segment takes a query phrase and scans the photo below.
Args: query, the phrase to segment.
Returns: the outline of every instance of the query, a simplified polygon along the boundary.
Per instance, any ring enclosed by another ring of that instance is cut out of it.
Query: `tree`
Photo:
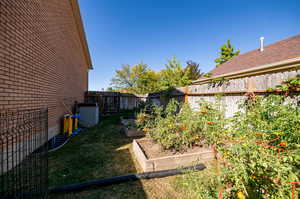
[[[159,80],[160,88],[160,90],[167,90],[171,88],[173,88],[185,86],[190,84],[191,82],[190,78],[189,80],[189,75],[190,71],[189,70],[185,70],[181,65],[179,61],[176,57],[174,57],[169,60],[168,59],[168,64],[166,64],[165,69],[164,68],[161,72],[160,82]]]
[[[133,80],[131,78],[131,69],[130,65],[122,65],[122,69],[114,71],[116,72],[116,73],[115,77],[111,79],[111,81],[110,85],[111,85],[113,89],[117,90],[126,89],[132,87],[134,84]]]
[[[190,60],[190,61],[185,62],[187,63],[187,65],[185,69],[186,70],[190,71],[188,72],[189,74],[189,79],[192,80],[196,80],[200,78],[203,74],[202,72],[201,74],[201,69],[199,68],[199,64],[195,62]]]
[[[148,70],[142,74],[136,82],[137,92],[141,94],[145,94],[155,92],[160,89],[158,84],[159,80],[159,73],[155,72],[154,71],[149,69],[150,70]]]
[[[176,57],[172,57],[165,66],[165,68],[158,72],[156,72],[148,68],[148,66],[142,62],[138,64],[133,66],[127,65],[123,65],[121,70],[116,70],[115,77],[111,79],[111,86],[110,90],[123,92],[127,92],[139,94],[143,94],[161,91],[172,89],[170,88],[182,87],[190,84],[192,79],[193,80],[201,75],[198,63],[192,62],[188,62],[189,64],[186,68],[182,67],[179,61]]]
[[[114,89],[111,87],[109,87],[105,90],[109,92],[114,92]]]
[[[145,94],[147,93],[156,91],[158,88],[158,74],[153,71],[150,69],[148,69],[148,66],[142,62],[138,64],[133,66],[127,65],[123,65],[121,70],[116,70],[116,74],[114,78],[111,79],[111,81],[110,85],[112,86],[112,90],[129,92],[139,94]]]
[[[135,92],[136,90],[136,82],[143,73],[147,71],[147,65],[141,62],[141,63],[131,67],[131,66],[127,64],[122,66],[122,69],[114,71],[116,72],[116,73],[115,77],[111,79],[111,83],[109,84],[112,86],[113,90],[125,90],[129,92]]]
[[[218,63],[216,66],[217,67],[236,56],[240,53],[240,50],[238,50],[234,52],[234,47],[230,44],[230,40],[228,40],[227,43],[220,47],[221,52],[220,53],[221,56],[219,58],[215,59],[215,62]]]

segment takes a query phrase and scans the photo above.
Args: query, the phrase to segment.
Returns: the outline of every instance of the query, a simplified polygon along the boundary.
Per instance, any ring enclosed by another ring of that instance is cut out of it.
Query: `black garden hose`
[[[107,178],[97,179],[80,183],[62,186],[55,187],[49,190],[50,193],[54,193],[72,191],[77,191],[93,186],[105,186],[109,185],[116,184],[143,179],[159,178],[176,175],[186,173],[184,172],[193,171],[197,171],[202,170],[206,168],[206,166],[202,164],[199,164],[199,165],[182,168],[176,169],[158,171],[141,173],[136,174],[132,174]]]

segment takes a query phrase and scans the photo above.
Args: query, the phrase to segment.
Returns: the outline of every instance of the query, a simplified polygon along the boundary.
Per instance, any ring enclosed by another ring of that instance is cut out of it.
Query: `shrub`
[[[149,126],[150,130],[148,137],[152,138],[156,142],[162,145],[163,149],[183,150],[188,147],[192,147],[193,144],[196,144],[197,138],[198,127],[195,125],[194,116],[190,108],[187,104],[181,105],[177,102],[175,100],[171,100],[168,104],[164,110],[161,108],[157,108],[155,114],[156,116],[151,126]],[[180,105],[181,111],[177,114]]]
[[[225,125],[223,113],[220,109],[220,104],[215,105],[202,101],[200,103],[200,112],[193,112],[188,104],[180,104],[175,100],[171,100],[165,108],[161,107],[154,107],[152,114],[147,114],[143,112],[138,115],[137,123],[139,128],[147,132],[147,136],[154,140],[156,142],[162,145],[163,149],[178,150],[176,151],[184,150],[193,146],[205,144],[210,145],[216,142],[218,136],[222,135],[222,131]]]
[[[275,91],[284,91],[286,96],[295,91],[300,91],[300,74],[299,74],[294,77],[288,79],[282,82],[281,84],[277,85],[276,85],[275,89],[272,88],[266,89],[270,92]]]
[[[209,145],[213,146],[214,145],[227,134],[228,130],[227,128],[228,124],[228,120],[225,117],[224,110],[225,112],[225,105],[221,103],[221,99],[220,97],[216,97],[215,101],[217,102],[213,103],[207,102],[203,100],[199,100],[199,110],[200,111],[196,112],[197,116],[196,119],[199,127],[201,127],[201,131],[199,131],[199,136],[200,136],[204,139],[206,144]]]
[[[224,198],[266,198],[270,199],[285,198],[291,198],[291,181],[299,181],[300,171],[300,153],[299,149],[300,129],[300,110],[299,106],[291,104],[284,104],[284,97],[271,95],[267,97],[256,97],[241,106],[244,111],[237,112],[230,122],[226,134],[219,136],[215,148],[218,153],[218,158],[215,165],[211,166],[205,173],[199,173],[189,174],[179,181],[188,192],[194,190],[198,198],[216,198],[221,195]],[[204,176],[211,176],[210,181]],[[194,182],[197,180],[196,184],[190,182]]]
[[[161,111],[157,110],[161,108],[157,106],[150,102],[147,102],[137,115],[136,118],[136,125],[138,129],[147,133],[149,133],[150,129],[154,124],[154,121],[156,117],[160,117],[160,114],[157,114]]]

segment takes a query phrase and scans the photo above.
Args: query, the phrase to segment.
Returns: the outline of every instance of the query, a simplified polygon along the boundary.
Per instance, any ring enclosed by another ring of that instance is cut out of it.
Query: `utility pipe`
[[[200,165],[193,166],[177,169],[166,170],[150,172],[140,173],[136,174],[132,174],[120,176],[108,178],[97,179],[80,183],[62,186],[55,187],[49,190],[50,193],[54,193],[72,191],[76,191],[91,187],[92,186],[104,186],[132,181],[143,179],[159,178],[176,175],[186,173],[184,172],[193,171],[197,171],[202,170],[206,168],[206,166],[202,164],[198,164]]]

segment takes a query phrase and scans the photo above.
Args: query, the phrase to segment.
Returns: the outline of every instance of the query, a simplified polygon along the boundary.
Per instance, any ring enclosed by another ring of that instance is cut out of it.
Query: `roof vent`
[[[263,52],[264,50],[264,37],[260,37],[260,52]]]

